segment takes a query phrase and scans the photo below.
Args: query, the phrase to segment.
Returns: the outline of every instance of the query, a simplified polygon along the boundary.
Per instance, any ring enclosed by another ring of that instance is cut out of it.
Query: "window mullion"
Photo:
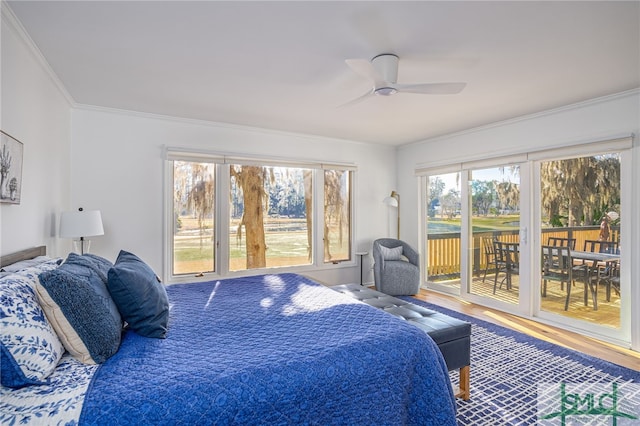
[[[229,271],[229,262],[230,254],[229,250],[230,220],[230,166],[227,164],[220,164],[216,169],[216,195],[215,204],[216,202],[215,219],[216,232],[215,239],[215,262],[216,270],[221,275],[226,275]]]
[[[324,175],[324,171],[320,169],[315,169],[313,172],[313,224],[312,234],[313,248],[313,264],[317,267],[324,264],[324,225]]]

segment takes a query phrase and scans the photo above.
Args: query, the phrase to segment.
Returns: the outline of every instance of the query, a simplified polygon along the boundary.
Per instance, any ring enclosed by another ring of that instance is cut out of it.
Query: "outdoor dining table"
[[[604,263],[608,265],[617,264],[620,259],[620,255],[618,254],[596,252],[582,251],[571,251],[571,257],[575,260],[580,260],[590,262],[589,267],[588,276],[591,277],[597,274],[597,270],[598,266]],[[598,309],[597,308],[597,299],[594,299],[594,310]],[[598,282],[600,279],[598,276]]]

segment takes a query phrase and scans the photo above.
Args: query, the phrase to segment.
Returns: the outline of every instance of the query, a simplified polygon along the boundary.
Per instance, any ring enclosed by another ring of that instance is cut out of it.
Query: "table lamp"
[[[90,240],[85,239],[85,237],[104,235],[104,231],[100,211],[96,210],[85,211],[80,207],[77,212],[65,212],[61,213],[59,235],[62,238],[74,238],[74,251],[84,254],[89,252],[90,244]]]

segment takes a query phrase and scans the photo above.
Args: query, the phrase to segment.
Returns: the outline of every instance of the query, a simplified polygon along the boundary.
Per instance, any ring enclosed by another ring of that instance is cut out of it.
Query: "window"
[[[172,205],[167,207],[167,229],[172,238],[167,238],[166,264],[170,266],[166,272],[167,279],[217,272],[222,274],[270,268],[307,267],[338,264],[352,260],[352,189],[354,168],[349,166],[291,162],[232,157],[167,150],[167,199]]]
[[[230,169],[230,195],[229,270],[234,271],[249,269],[303,265],[312,264],[312,228],[313,216],[311,210],[312,203],[313,171],[308,169],[285,167],[265,167],[250,165],[231,164]]]
[[[214,217],[215,164],[185,161],[173,161],[173,197],[172,244],[173,250],[172,275],[177,275],[198,272],[215,272]]]
[[[341,170],[324,170],[324,263],[350,260],[351,256],[351,180],[349,171]]]

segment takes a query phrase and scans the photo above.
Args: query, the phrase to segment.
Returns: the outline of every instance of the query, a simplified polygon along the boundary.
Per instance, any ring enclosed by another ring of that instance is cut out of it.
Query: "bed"
[[[169,305],[166,338],[145,337],[132,330],[123,330],[117,351],[98,365],[80,362],[67,351],[43,383],[18,388],[0,387],[0,423],[93,424],[304,424],[455,425],[455,402],[446,366],[435,343],[422,331],[388,314],[297,274],[270,274],[166,286]],[[24,274],[35,281],[37,276],[33,270]]]

